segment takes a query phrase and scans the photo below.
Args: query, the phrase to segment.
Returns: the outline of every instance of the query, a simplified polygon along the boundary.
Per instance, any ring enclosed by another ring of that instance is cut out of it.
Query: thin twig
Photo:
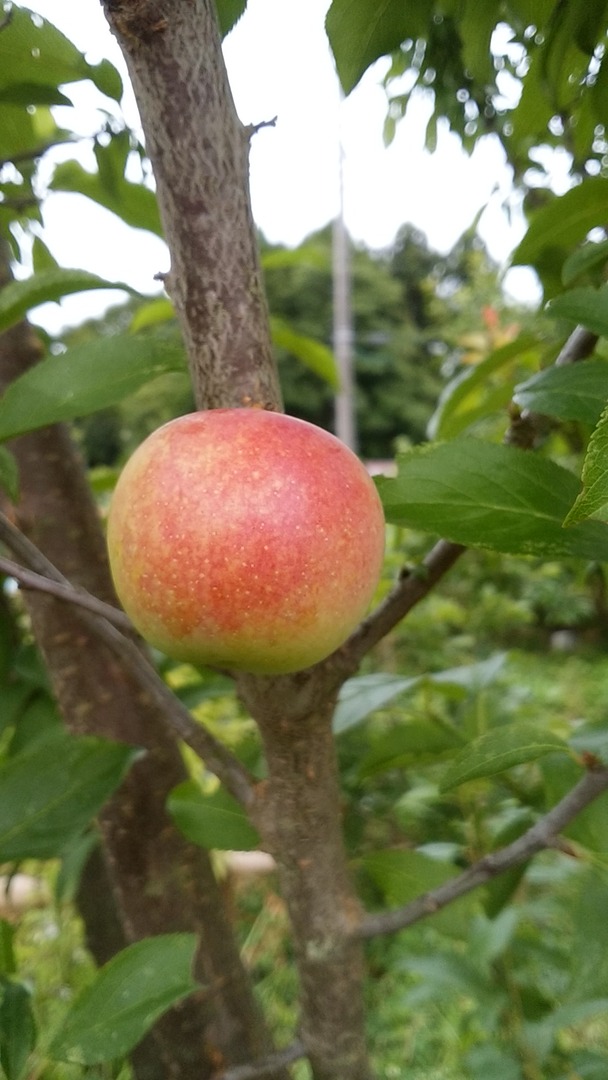
[[[27,569],[10,559],[0,557],[0,571],[16,580],[22,588],[43,592],[59,600],[80,606],[101,616],[120,629],[133,632],[133,627],[128,617],[123,611],[108,604],[84,590],[49,579],[48,577]]]
[[[589,769],[574,787],[544,816],[514,842],[495,852],[487,854],[461,874],[433,890],[429,891],[402,907],[389,912],[366,916],[354,932],[355,937],[364,939],[401,930],[435,913],[450,903],[507,870],[528,860],[539,851],[557,846],[559,834],[583,809],[608,789],[608,767],[598,766]]]
[[[297,1040],[283,1050],[272,1054],[258,1062],[232,1067],[217,1075],[216,1080],[258,1080],[306,1056],[304,1044]]]
[[[239,803],[245,807],[252,807],[254,800],[254,780],[248,771],[234,755],[201,724],[196,722],[186,708],[164,683],[136,641],[119,630],[105,616],[81,605],[84,590],[76,589],[44,555],[4,514],[0,513],[0,541],[34,572],[64,587],[62,601],[69,600],[68,590],[72,590],[72,600],[79,609],[79,616],[88,627],[116,656],[165,717],[175,734],[199,756]]]
[[[248,125],[245,130],[246,135],[250,139],[262,129],[270,127],[275,127],[278,119],[275,115],[272,119],[259,122],[255,124]]]

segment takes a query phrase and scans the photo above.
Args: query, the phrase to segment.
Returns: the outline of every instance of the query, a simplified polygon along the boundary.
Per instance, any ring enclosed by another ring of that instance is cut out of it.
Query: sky
[[[423,150],[424,133],[430,105],[421,97],[398,127],[393,143],[385,148],[382,133],[387,100],[381,82],[387,61],[376,63],[351,95],[342,101],[323,25],[330,0],[249,0],[247,11],[224,43],[224,54],[237,110],[242,122],[256,124],[276,118],[275,126],[262,128],[252,140],[250,179],[254,219],[269,241],[293,246],[337,215],[340,206],[339,157],[342,146],[344,217],[352,238],[376,250],[388,247],[403,223],[410,221],[426,234],[429,244],[440,252],[448,251],[485,205],[479,228],[491,255],[503,265],[525,229],[519,207],[511,201],[511,218],[503,208],[511,193],[511,176],[497,139],[483,139],[469,158],[455,137],[440,129],[437,151],[432,155]],[[79,196],[55,194],[49,197],[45,211],[46,240],[62,265],[83,267],[112,280],[120,279],[145,292],[155,293],[154,274],[169,267],[163,242],[142,231],[128,230],[112,215]],[[95,62],[106,56],[124,73],[123,57],[109,31],[98,0],[29,0],[28,6],[53,21]],[[67,321],[78,321],[84,311],[96,315],[118,296],[99,293],[65,299],[61,305],[46,305],[35,314],[48,329],[56,332]],[[68,93],[78,104],[79,131],[91,135],[99,125],[90,89],[83,84],[68,87]],[[510,271],[505,281],[515,299],[534,301],[539,295],[531,272],[522,268]],[[130,122],[137,123],[136,106],[129,92],[124,107]],[[83,162],[91,151],[83,148]]]

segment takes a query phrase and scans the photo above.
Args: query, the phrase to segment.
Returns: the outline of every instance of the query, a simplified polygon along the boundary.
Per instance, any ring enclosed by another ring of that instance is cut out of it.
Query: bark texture
[[[205,988],[165,1015],[134,1059],[138,1080],[209,1080],[233,1064],[261,1062],[260,1068],[228,1069],[228,1076],[263,1075],[285,1080],[284,1063],[300,1055],[300,1041],[286,1054],[274,1055],[238,955],[207,854],[191,846],[174,828],[164,809],[167,793],[185,776],[178,746],[156,702],[133,682],[120,657],[108,651],[77,612],[47,595],[29,597],[34,628],[50,669],[57,698],[71,731],[115,737],[147,749],[101,815],[104,861],[90,865],[83,881],[82,907],[85,912],[97,887],[103,903],[115,903],[119,919],[102,920],[94,904],[88,911],[89,939],[98,955],[106,959],[122,942],[174,930],[197,930],[200,941],[196,972]],[[279,409],[280,399],[248,192],[248,152],[251,133],[236,117],[223,62],[212,0],[102,0],[110,25],[123,50],[138,101],[172,264],[165,283],[174,301],[187,348],[197,403],[200,408],[255,406]],[[426,560],[427,579],[402,579],[380,607],[333,657],[305,673],[276,679],[240,676],[237,689],[262,733],[269,777],[258,785],[250,812],[277,864],[290,917],[301,984],[301,1042],[316,1080],[372,1080],[364,1033],[362,938],[405,926],[426,914],[426,905],[447,903],[447,889],[466,891],[505,865],[548,843],[555,834],[541,826],[500,855],[488,857],[458,880],[391,916],[363,919],[349,874],[341,827],[340,795],[331,720],[338,688],[364,655],[454,563],[464,549],[440,542]],[[100,598],[113,601],[103,542],[83,472],[64,428],[57,427],[18,440],[15,446],[24,494],[18,515],[20,525],[65,575]],[[0,380],[10,380],[39,355],[26,325],[0,338]],[[593,774],[546,818],[554,830],[569,812],[607,788],[608,775],[604,769]]]
[[[222,57],[213,0],[102,0],[108,19],[125,56],[140,111],[147,148],[155,174],[161,216],[172,259],[166,283],[182,325],[197,402],[200,408],[247,406],[281,407],[249,198],[248,153],[251,129],[245,129],[236,116]],[[301,1036],[316,1080],[370,1080],[364,1033],[361,946],[351,932],[360,915],[349,874],[341,833],[340,803],[331,722],[337,680],[327,666],[291,679],[239,679],[240,694],[263,733],[269,777],[259,792],[252,814],[279,865],[283,892],[291,920],[301,983]]]
[[[187,349],[196,399],[200,408],[237,407],[255,404],[274,409],[280,408],[280,391],[270,342],[267,308],[249,196],[249,143],[252,131],[240,123],[233,104],[222,55],[213,0],[103,0],[107,18],[125,56],[145,133],[146,148],[153,166],[161,217],[171,256],[171,268],[164,281],[175,306]]]
[[[282,892],[288,906],[301,985],[301,1037],[316,1080],[370,1080],[371,1074],[367,1057],[362,991],[363,957],[354,932],[360,923],[361,913],[350,878],[342,834],[338,775],[331,721],[336,700],[332,697],[307,714],[263,700],[265,688],[249,680],[249,705],[261,728],[269,776],[258,795],[257,818],[265,844],[277,859]]]

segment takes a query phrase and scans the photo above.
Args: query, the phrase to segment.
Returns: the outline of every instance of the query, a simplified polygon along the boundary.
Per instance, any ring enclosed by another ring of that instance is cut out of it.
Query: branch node
[[[273,119],[262,121],[256,124],[247,125],[245,128],[245,133],[248,140],[251,140],[261,129],[269,127],[275,127],[279,116],[274,116]]]

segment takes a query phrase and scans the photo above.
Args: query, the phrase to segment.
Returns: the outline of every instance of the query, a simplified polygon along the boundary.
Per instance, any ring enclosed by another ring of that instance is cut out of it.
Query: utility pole
[[[351,259],[350,242],[344,219],[344,152],[341,137],[339,143],[339,210],[333,224],[332,243],[333,319],[333,348],[338,370],[339,387],[335,400],[335,434],[348,446],[356,452],[357,440],[355,413],[355,392],[353,350],[353,332],[351,294]]]

